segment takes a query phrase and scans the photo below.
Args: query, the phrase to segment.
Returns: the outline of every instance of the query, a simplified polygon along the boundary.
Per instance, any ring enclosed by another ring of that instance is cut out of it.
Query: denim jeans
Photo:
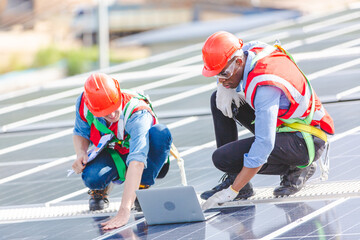
[[[255,138],[254,136],[244,139],[238,140],[237,127],[235,121],[223,115],[221,111],[216,106],[216,90],[211,97],[211,108],[215,131],[217,149],[213,154],[212,159],[215,166],[216,167],[223,172],[236,174],[240,172],[243,167],[244,159],[244,154],[248,153]],[[274,147],[265,164],[260,169],[259,174],[278,175],[284,175],[290,167],[302,165],[307,165],[309,160],[308,152],[305,141],[302,137],[302,135],[295,132],[290,132],[286,133],[277,133]],[[249,105],[245,103],[238,108],[233,106],[233,112],[237,112],[235,118],[247,129],[254,134],[255,130],[255,125],[250,123],[255,120],[255,112]],[[325,148],[325,142],[317,137],[314,137],[315,153],[314,161],[320,158]]]
[[[149,129],[149,150],[147,158],[147,168],[143,172],[141,180],[141,184],[152,185],[155,183],[155,179],[158,175],[168,156],[169,156],[172,139],[169,129],[164,125],[160,124],[156,124]],[[93,190],[97,190],[104,189],[110,182],[118,179],[119,177],[115,164],[110,154],[106,151],[102,151],[94,160],[87,164],[82,174],[82,179],[87,187]],[[120,155],[122,159],[126,162],[127,154],[125,155]]]

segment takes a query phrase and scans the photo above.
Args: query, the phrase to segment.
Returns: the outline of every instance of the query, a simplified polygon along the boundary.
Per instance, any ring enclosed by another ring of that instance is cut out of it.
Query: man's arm
[[[276,134],[277,117],[279,109],[280,99],[282,91],[279,88],[270,86],[259,86],[256,92],[256,96],[254,100],[255,114],[255,139],[248,153],[244,154],[244,166],[249,168],[253,168],[258,167],[264,164],[267,160],[274,147]]]
[[[238,192],[251,180],[260,169],[262,165],[266,162],[268,157],[273,149],[275,141],[276,131],[277,116],[279,108],[280,99],[282,91],[275,87],[268,86],[258,87],[254,101],[255,109],[255,140],[250,149],[249,153],[244,155],[244,166],[234,181],[233,185],[215,194],[207,200],[203,206],[204,209],[210,208],[216,206],[216,204],[232,200],[236,197]]]
[[[116,216],[106,222],[102,224],[104,230],[108,230],[117,228],[127,224],[128,220],[129,220],[131,208],[135,200],[136,196],[135,192],[139,187],[140,182],[144,167],[144,163],[135,161],[132,161],[129,165],[126,174],[126,179],[124,185],[124,189],[121,202],[120,208]]]
[[[148,133],[153,123],[153,117],[148,111],[145,110],[134,113],[128,121],[125,127],[126,132],[131,136],[130,141],[130,151],[126,162],[128,167],[124,184],[124,189],[120,208],[116,216],[102,224],[104,230],[114,229],[126,225],[129,219],[131,209],[136,197],[135,191],[139,189],[139,187],[143,171],[146,166],[147,155],[149,150],[149,137]]]
[[[244,157],[244,166],[236,178],[232,186],[235,191],[241,190],[255,175],[260,169],[262,165],[266,162],[268,157],[274,148],[276,133],[277,116],[278,114],[280,99],[282,91],[276,87],[266,86],[262,86],[257,88],[256,96],[254,100],[255,110],[255,140],[249,151]]]
[[[232,185],[232,187],[235,191],[239,192],[257,173],[260,170],[261,166],[255,168],[251,168],[243,167],[243,168],[237,176]]]
[[[82,172],[86,165],[88,159],[87,150],[90,144],[90,141],[87,139],[81,136],[77,135],[73,135],[73,141],[74,147],[77,157],[72,166],[73,170],[78,174]]]
[[[90,144],[89,135],[90,137],[90,126],[85,122],[81,119],[79,110],[80,106],[81,100],[82,95],[80,95],[77,100],[76,105],[76,115],[73,133],[73,141],[74,147],[77,157],[72,166],[73,170],[78,174],[82,172],[85,167],[86,164],[88,159],[87,151]]]

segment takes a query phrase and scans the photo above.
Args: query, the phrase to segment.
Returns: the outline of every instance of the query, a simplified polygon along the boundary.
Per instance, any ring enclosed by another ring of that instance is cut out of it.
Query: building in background
[[[108,0],[109,32],[113,55],[117,57],[117,61],[126,61],[151,55],[176,46],[164,47],[164,41],[170,41],[169,35],[186,43],[186,38],[199,37],[197,33],[207,25],[214,25],[214,20],[220,20],[237,17],[255,12],[267,11],[277,9],[290,9],[305,13],[329,11],[344,7],[348,4],[357,0],[296,0],[183,0]],[[81,49],[85,47],[98,46],[98,26],[97,13],[98,0],[1,0],[0,5],[0,74],[15,70],[39,66],[33,62],[38,61],[40,51],[49,47],[72,52],[76,49]],[[147,46],[154,38],[159,44],[159,38],[163,41],[156,51],[151,51]],[[153,39],[144,41],[136,41],[140,44],[130,46],[127,42],[132,42],[139,39],[144,39],[144,36],[138,35],[131,37],[135,33],[146,33],[146,39]],[[173,26],[180,26],[175,34],[167,29]],[[47,57],[41,57],[45,60],[51,60],[50,52],[54,49],[50,49]],[[150,30],[160,30],[153,33],[147,33]],[[96,67],[96,64],[87,64],[91,67]],[[73,62],[69,64],[76,66]],[[91,55],[92,52],[86,54]]]

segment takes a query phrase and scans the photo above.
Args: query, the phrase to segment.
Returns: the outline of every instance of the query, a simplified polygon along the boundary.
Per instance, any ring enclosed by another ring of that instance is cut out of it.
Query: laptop
[[[148,225],[180,223],[195,222],[204,221],[218,214],[220,212],[207,212],[204,214],[199,203],[194,187],[190,186],[180,186],[182,187],[160,188],[156,189],[138,190],[136,192],[137,197]]]

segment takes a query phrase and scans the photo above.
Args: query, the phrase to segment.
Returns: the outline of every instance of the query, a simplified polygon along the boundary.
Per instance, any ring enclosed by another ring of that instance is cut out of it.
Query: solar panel
[[[66,173],[75,158],[71,139],[75,100],[84,82],[84,75],[69,78],[38,88],[0,96],[0,193],[0,225],[1,239],[116,239],[295,239],[360,239],[360,224],[355,220],[360,218],[358,161],[360,153],[360,116],[358,72],[360,61],[359,41],[360,31],[360,9],[348,9],[335,13],[286,21],[238,33],[246,41],[259,39],[272,43],[278,38],[284,47],[294,54],[301,68],[309,77],[318,95],[324,102],[329,113],[334,119],[337,134],[331,138],[331,160],[329,181],[310,180],[304,190],[293,197],[278,199],[271,196],[272,189],[279,184],[279,176],[255,176],[252,182],[258,194],[248,200],[226,204],[221,209],[222,213],[207,222],[158,226],[148,226],[141,215],[133,213],[128,224],[116,230],[103,232],[99,224],[110,216],[114,216],[120,203],[123,186],[117,184],[111,194],[109,209],[93,213],[89,212],[87,191],[78,174],[67,178]],[[201,43],[145,59],[112,67],[108,72],[120,80],[121,88],[142,88],[150,95],[161,122],[167,124],[170,128],[176,145],[185,162],[188,185],[194,185],[197,192],[205,191],[216,185],[222,174],[212,166],[211,156],[216,147],[209,106],[209,97],[216,87],[212,81],[201,76]],[[181,185],[179,170],[173,159],[167,178],[158,180],[154,188]],[[248,137],[250,133],[239,126],[239,138]],[[317,171],[314,179],[320,176]]]

